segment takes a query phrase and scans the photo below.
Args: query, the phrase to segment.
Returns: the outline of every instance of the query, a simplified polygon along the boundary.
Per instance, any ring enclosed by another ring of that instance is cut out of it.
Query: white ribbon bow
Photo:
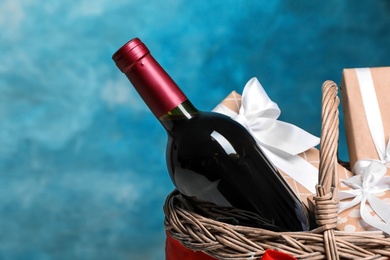
[[[270,99],[261,85],[257,78],[251,78],[244,88],[242,96],[242,103],[238,114],[220,103],[213,111],[227,115],[245,127],[251,134],[273,164],[314,194],[316,185],[318,181],[318,169],[299,156],[297,155],[319,144],[319,138],[314,136],[303,130],[291,124],[277,120],[281,112],[277,104]]]
[[[339,191],[339,196],[340,200],[354,198],[353,200],[345,202],[339,202],[339,213],[349,208],[351,208],[360,203],[360,214],[362,218],[366,223],[387,233],[390,234],[390,209],[387,204],[375,196],[375,194],[381,193],[390,189],[390,177],[385,176],[388,168],[381,163],[373,160],[368,167],[364,168],[363,172],[348,179],[342,182],[351,188],[353,190],[343,191]],[[375,212],[378,217],[375,217],[370,214],[370,207]]]

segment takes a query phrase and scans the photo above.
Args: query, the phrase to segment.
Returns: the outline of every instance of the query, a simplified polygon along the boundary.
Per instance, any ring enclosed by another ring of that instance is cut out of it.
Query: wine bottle
[[[127,77],[158,120],[159,120],[169,136],[166,153],[168,171],[171,179],[178,191],[190,201],[207,202],[217,206],[232,207],[256,214],[262,221],[255,223],[242,223],[239,219],[234,223],[252,226],[257,226],[278,231],[293,231],[308,230],[310,226],[309,214],[306,208],[291,189],[278,171],[266,157],[252,136],[244,127],[227,116],[217,113],[200,111],[195,107],[172,79],[153,57],[144,43],[140,39],[136,38],[126,43],[112,57],[117,66]]]

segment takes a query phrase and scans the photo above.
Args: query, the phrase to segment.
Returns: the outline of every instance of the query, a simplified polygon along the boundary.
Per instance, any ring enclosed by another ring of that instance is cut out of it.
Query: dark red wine
[[[269,161],[246,129],[238,123],[226,116],[211,112],[202,112],[196,109],[170,77],[153,58],[147,48],[140,40],[136,38],[128,42],[114,54],[113,58],[117,65],[126,75],[149,107],[162,124],[168,133],[167,158],[168,171],[172,180],[178,191],[194,203],[205,202],[228,208],[232,207],[254,213],[259,221],[242,220],[238,218],[226,221],[238,224],[261,227],[279,231],[291,231],[308,230],[310,226],[307,209],[290,188],[278,171]]]

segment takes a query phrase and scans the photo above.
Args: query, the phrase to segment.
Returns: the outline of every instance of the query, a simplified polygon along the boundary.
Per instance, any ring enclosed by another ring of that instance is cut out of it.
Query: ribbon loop
[[[244,88],[242,96],[242,103],[238,112],[233,111],[220,103],[213,111],[227,115],[245,127],[253,137],[273,164],[294,179],[311,192],[315,194],[315,188],[318,178],[318,169],[297,155],[319,144],[319,138],[314,136],[298,127],[288,123],[277,120],[281,113],[277,104],[271,100],[258,80],[254,77],[248,81]]]

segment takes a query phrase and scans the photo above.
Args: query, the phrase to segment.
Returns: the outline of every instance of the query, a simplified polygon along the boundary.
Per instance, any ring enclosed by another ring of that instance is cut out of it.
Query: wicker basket
[[[179,194],[175,191],[169,195],[164,206],[165,218],[165,227],[170,236],[190,250],[203,252],[217,259],[260,259],[266,249],[272,249],[287,253],[299,259],[390,259],[390,236],[382,232],[376,231],[354,232],[344,232],[336,230],[338,214],[338,175],[336,170],[337,158],[339,115],[338,110],[339,102],[337,85],[331,81],[325,81],[322,87],[322,128],[320,150],[319,180],[316,188],[317,192],[315,198],[315,212],[318,228],[305,232],[276,232],[258,228],[254,228],[228,224],[204,217],[193,212],[191,205]]]

